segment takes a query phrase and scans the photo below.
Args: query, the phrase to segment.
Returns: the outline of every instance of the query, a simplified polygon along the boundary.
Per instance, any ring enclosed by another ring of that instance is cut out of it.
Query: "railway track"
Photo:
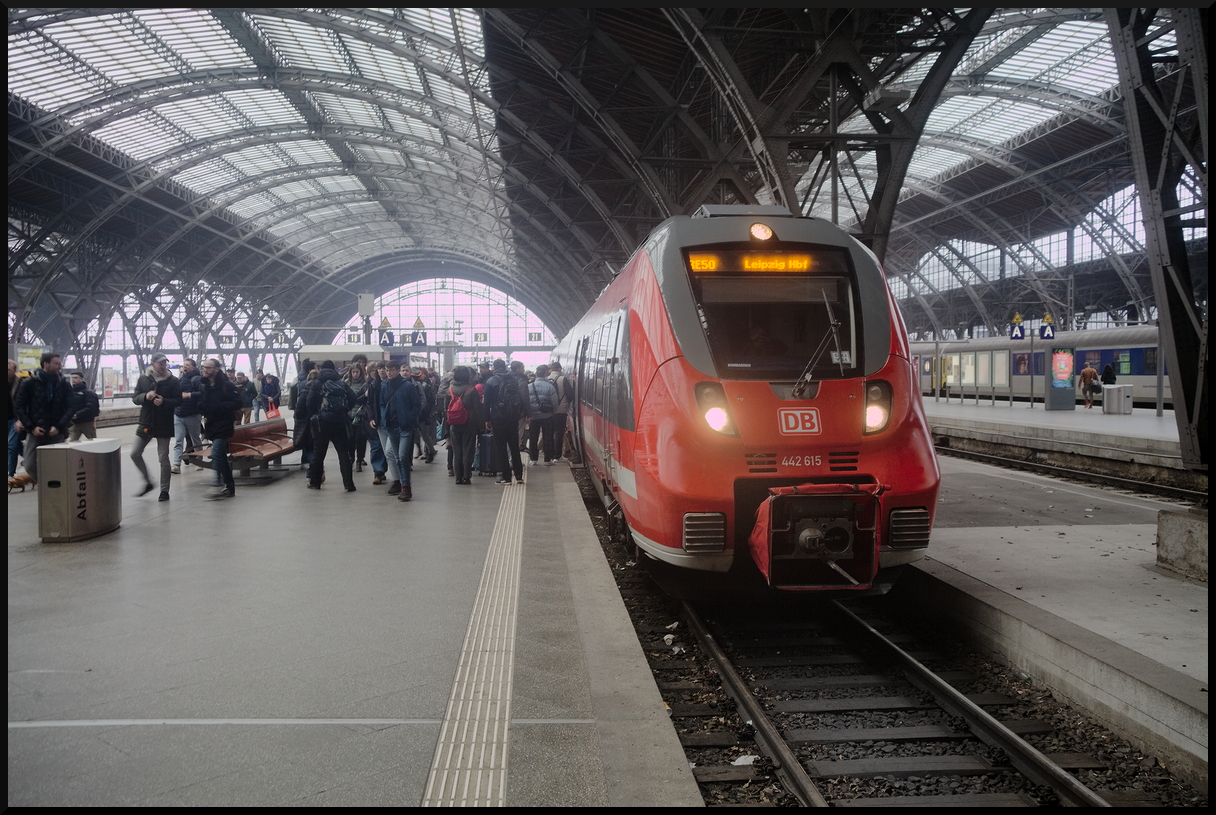
[[[925,666],[936,659],[907,635],[886,635],[843,604],[836,602],[831,623],[766,621],[761,623],[721,621],[710,629],[694,606],[683,603],[683,617],[699,648],[711,660],[743,723],[731,735],[751,736],[788,792],[805,806],[866,805],[1034,806],[1063,804],[1077,806],[1158,805],[1144,797],[1094,792],[1069,772],[1106,767],[1103,761],[1085,754],[1045,755],[1022,737],[1050,732],[1054,726],[1041,721],[1017,718],[1017,700],[994,693],[963,694],[950,683],[966,683],[970,678],[956,671],[938,675]],[[741,780],[758,777],[721,765],[694,769],[701,781]],[[951,790],[945,795],[924,794],[934,783]],[[699,713],[672,705],[676,717]],[[984,708],[1001,711],[999,719]]]
[[[1051,475],[1077,480],[1096,485],[1189,502],[1206,503],[1208,496],[1206,492],[1159,483],[1124,478],[1095,471],[1064,467],[1036,460],[1019,460],[1008,456],[994,455],[936,444],[935,449],[938,455],[945,455],[977,461],[1009,469],[1029,470],[1041,475]]]

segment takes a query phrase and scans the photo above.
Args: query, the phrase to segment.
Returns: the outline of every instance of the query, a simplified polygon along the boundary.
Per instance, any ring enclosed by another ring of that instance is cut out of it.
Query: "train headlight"
[[[867,435],[877,433],[885,429],[889,423],[892,404],[892,391],[888,382],[876,380],[866,383],[865,420],[865,428],[864,433]]]
[[[773,232],[771,228],[765,224],[761,223],[755,223],[750,226],[749,232],[752,237],[759,240],[768,240],[772,238]]]
[[[703,382],[696,385],[695,392],[698,408],[710,428],[723,435],[732,436],[738,435],[729,411],[725,393],[720,384],[711,382]]]

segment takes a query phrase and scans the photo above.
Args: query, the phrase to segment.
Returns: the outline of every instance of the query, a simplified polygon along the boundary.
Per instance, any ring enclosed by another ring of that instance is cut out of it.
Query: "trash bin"
[[[37,448],[39,481],[39,534],[43,542],[71,542],[104,534],[118,527],[121,521],[121,467],[119,439],[97,439],[92,441],[46,445]]]
[[[1131,414],[1133,409],[1133,386],[1129,385],[1122,386],[1114,385],[1103,386],[1102,399],[1102,413],[1107,414]]]

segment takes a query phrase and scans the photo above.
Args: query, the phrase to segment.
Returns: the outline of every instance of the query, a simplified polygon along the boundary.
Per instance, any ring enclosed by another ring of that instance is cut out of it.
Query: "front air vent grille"
[[[888,544],[893,547],[912,548],[926,547],[929,542],[931,527],[930,516],[928,510],[924,508],[904,508],[892,510],[889,516]]]
[[[683,550],[690,553],[721,552],[725,551],[726,516],[722,513],[685,513],[683,520]]]
[[[751,473],[773,473],[777,472],[777,454],[772,452],[767,453],[751,453],[745,454],[746,463]]]
[[[842,452],[829,452],[828,457],[829,471],[837,472],[842,471],[856,471],[859,458],[859,451],[844,451]]]

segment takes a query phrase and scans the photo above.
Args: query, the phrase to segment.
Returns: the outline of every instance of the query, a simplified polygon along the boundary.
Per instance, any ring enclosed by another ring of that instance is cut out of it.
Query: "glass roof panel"
[[[148,9],[135,12],[134,16],[194,70],[201,70],[225,67],[251,67],[254,63],[218,20],[205,11],[186,9]]]
[[[251,14],[251,18],[258,29],[268,36],[279,53],[292,67],[309,68],[346,74],[351,73],[350,66],[344,58],[338,45],[338,36],[326,30],[318,28],[310,22],[282,17]]]

